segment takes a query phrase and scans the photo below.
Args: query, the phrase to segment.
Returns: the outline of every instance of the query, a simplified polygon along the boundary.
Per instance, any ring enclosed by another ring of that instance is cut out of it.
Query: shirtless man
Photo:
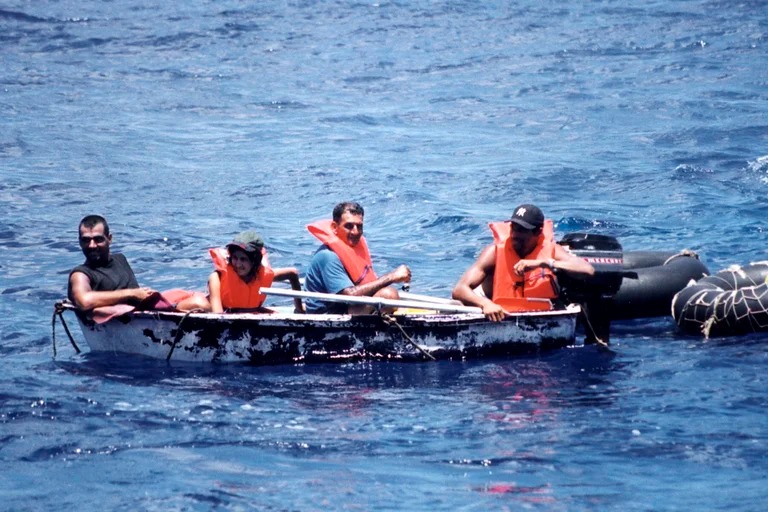
[[[534,205],[524,204],[518,206],[507,223],[497,223],[494,231],[501,232],[495,243],[488,246],[483,250],[475,262],[461,277],[453,289],[452,297],[466,305],[480,307],[488,320],[499,321],[505,317],[505,311],[499,303],[505,298],[523,297],[557,299],[557,289],[554,270],[590,276],[595,272],[591,264],[554,243],[550,220],[546,222],[542,211]],[[482,285],[485,296],[478,295],[474,290]],[[497,269],[500,265],[505,268],[497,276]]]

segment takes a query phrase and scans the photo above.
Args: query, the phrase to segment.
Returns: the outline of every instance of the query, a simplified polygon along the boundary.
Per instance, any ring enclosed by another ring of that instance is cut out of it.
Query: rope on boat
[[[52,341],[53,355],[55,359],[57,354],[55,332],[56,316],[58,316],[73,347],[77,354],[81,352],[74,339],[63,316],[65,310],[63,302],[57,302],[54,306],[54,310],[51,321],[52,327]]]
[[[189,315],[193,313],[203,312],[203,309],[194,309],[186,312],[182,318],[179,322],[177,326],[177,331],[168,354],[165,360],[169,361],[173,353],[178,342],[183,334],[182,325]]]
[[[671,256],[664,261],[662,265],[666,265],[671,261],[677,258],[682,257],[690,257],[694,258],[698,260],[699,256],[696,252],[689,249],[684,249],[679,252]]]
[[[582,316],[588,329],[591,331],[594,341],[600,348],[610,350],[609,346],[610,345],[598,336],[596,331],[592,325],[590,319],[589,310],[586,304],[580,304],[581,307],[584,313]]]
[[[422,347],[417,344],[405,331],[403,328],[392,315],[379,311],[379,313],[383,321],[388,325],[396,327],[401,333],[406,340],[413,346],[421,352],[424,356],[433,361],[437,359],[433,356]]]

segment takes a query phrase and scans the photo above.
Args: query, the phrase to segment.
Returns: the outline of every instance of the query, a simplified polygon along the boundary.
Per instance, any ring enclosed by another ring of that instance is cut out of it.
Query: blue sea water
[[[275,265],[305,268],[316,244],[303,225],[328,216],[336,201],[354,199],[366,206],[366,234],[379,270],[407,263],[413,271],[412,291],[445,296],[490,237],[487,222],[506,218],[517,203],[536,202],[555,220],[557,234],[582,231],[615,235],[627,250],[695,250],[712,270],[767,259],[768,123],[768,12],[763,1],[700,0],[548,2],[326,1],[196,2],[5,0],[0,7],[0,504],[2,510],[545,510],[550,511],[763,510],[768,496],[767,335],[706,341],[678,334],[668,318],[614,324],[612,354],[579,348],[524,359],[406,364],[380,363],[265,367],[193,365],[75,354],[59,331],[58,356],[52,358],[51,305],[65,294],[68,270],[83,260],[76,241],[77,222],[85,213],[105,213],[114,233],[113,249],[127,254],[142,284],[161,289],[181,287],[203,290],[210,267],[205,251],[247,228],[262,232]]]

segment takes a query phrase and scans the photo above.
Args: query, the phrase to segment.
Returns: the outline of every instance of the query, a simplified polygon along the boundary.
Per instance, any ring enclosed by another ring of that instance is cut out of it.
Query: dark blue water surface
[[[328,215],[335,202],[353,198],[366,206],[366,233],[380,272],[405,262],[413,269],[412,291],[445,296],[490,237],[487,222],[506,218],[518,202],[537,202],[555,222],[557,232],[584,231],[616,235],[627,250],[695,250],[713,271],[766,258],[768,167],[768,14],[763,1],[702,1],[476,2],[208,1],[194,2],[5,0],[0,7],[0,504],[3,510],[545,510],[549,511],[762,510],[768,497],[767,335],[709,341],[678,335],[670,318],[615,325],[612,354],[575,348],[536,358],[471,362],[254,367],[177,364],[75,353],[58,330],[58,357],[51,358],[52,304],[65,294],[68,270],[83,259],[76,242],[76,224],[85,213],[104,213],[114,230],[114,250],[126,253],[143,285],[203,289],[211,266],[205,251],[247,228],[263,233],[274,265],[305,268],[316,244],[303,225]]]

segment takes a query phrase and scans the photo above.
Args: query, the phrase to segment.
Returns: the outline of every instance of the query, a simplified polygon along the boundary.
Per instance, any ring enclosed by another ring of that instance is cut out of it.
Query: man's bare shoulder
[[[492,269],[495,267],[496,257],[496,247],[494,244],[490,244],[483,249],[479,255],[476,260],[475,265],[484,269],[488,268]]]

